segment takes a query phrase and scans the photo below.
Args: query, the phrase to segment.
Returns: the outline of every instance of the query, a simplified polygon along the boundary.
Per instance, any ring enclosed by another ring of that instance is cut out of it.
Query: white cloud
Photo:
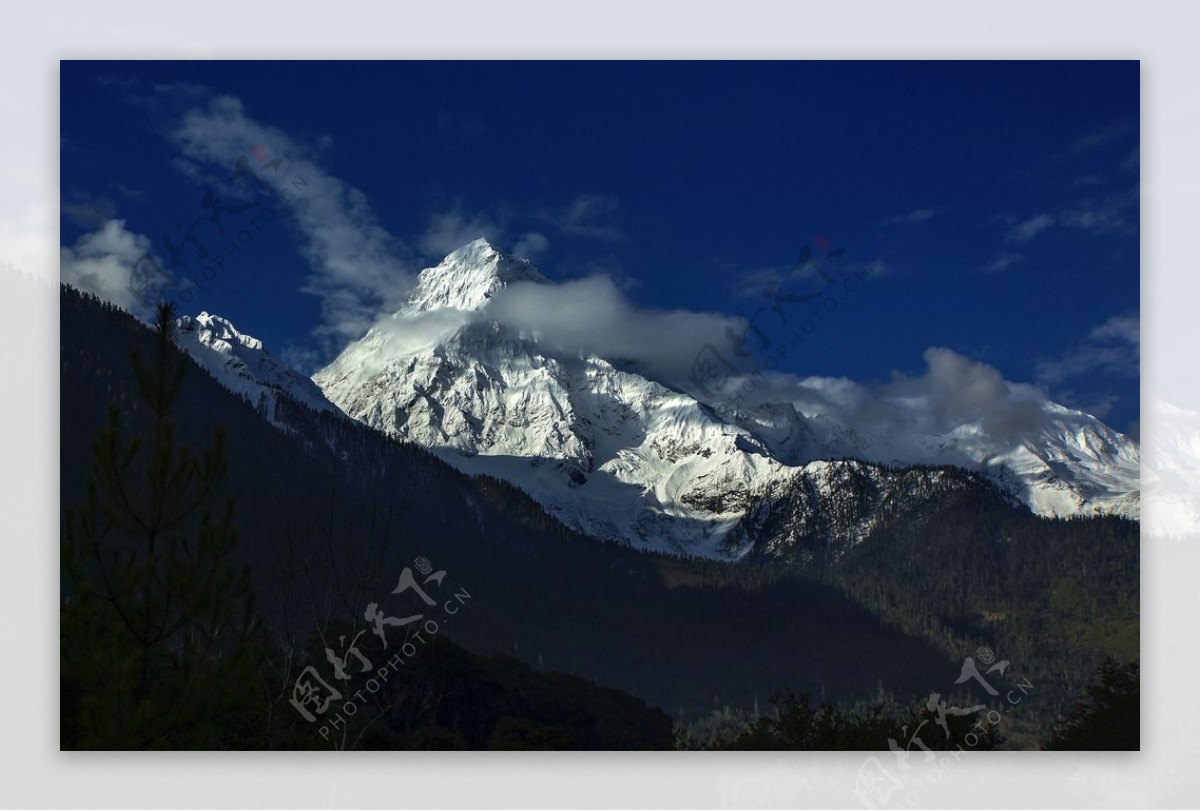
[[[1041,233],[1054,226],[1066,227],[1098,234],[1130,232],[1137,226],[1129,222],[1129,211],[1138,204],[1139,196],[1138,189],[1133,188],[1119,192],[1081,199],[1074,207],[1054,213],[1043,213],[1012,224],[1006,238],[1008,242],[1018,244],[1028,242]],[[1001,219],[1012,223],[1014,218],[1001,216]]]
[[[294,369],[309,374],[313,373],[323,367],[322,356],[310,346],[293,343],[284,345],[280,353],[280,357],[283,362]]]
[[[1118,398],[1110,392],[1103,390],[1105,380],[1127,379],[1140,375],[1140,318],[1136,312],[1112,317],[1092,329],[1086,338],[1070,346],[1060,356],[1040,359],[1035,367],[1035,376],[1038,384],[1051,391],[1055,399],[1099,417],[1106,415]]]
[[[1139,202],[1137,188],[1118,193],[1083,200],[1078,206],[1062,215],[1061,220],[1064,225],[1097,234],[1102,234],[1134,230],[1128,219],[1129,211]]]
[[[313,152],[275,128],[263,125],[247,116],[240,101],[230,96],[219,96],[185,113],[171,134],[188,162],[224,193],[243,194],[252,187],[246,179],[235,185],[229,179],[243,157],[292,213],[304,241],[301,250],[312,268],[301,289],[321,299],[322,322],[316,333],[329,352],[360,336],[382,313],[396,310],[412,284],[413,272],[409,249],[381,225],[364,193],[330,174],[309,156]],[[266,171],[270,160],[284,159],[275,171]]]
[[[543,234],[536,232],[529,232],[522,235],[513,249],[513,254],[518,257],[532,260],[548,251],[550,242]]]
[[[726,330],[744,335],[746,320],[717,313],[655,310],[635,306],[607,276],[596,276],[555,285],[528,283],[514,285],[495,297],[481,317],[517,327],[536,338],[546,350],[571,356],[594,355],[629,364],[654,380],[696,394],[690,379],[698,356],[709,344],[733,360]],[[925,351],[926,372],[913,378],[896,373],[890,382],[873,388],[844,380],[799,377],[782,373],[759,373],[747,402],[794,402],[803,412],[836,414],[853,426],[874,434],[895,432],[902,437],[918,426],[920,436],[949,430],[964,423],[978,421],[993,437],[1024,437],[1040,423],[1042,393],[1034,386],[1007,382],[997,369],[936,346]],[[739,367],[750,373],[747,360]]]
[[[483,316],[515,326],[538,339],[547,349],[569,356],[592,355],[633,364],[650,376],[675,385],[686,379],[696,355],[706,342],[724,341],[725,326],[739,324],[738,320],[722,314],[640,308],[630,302],[613,279],[605,274],[552,285],[531,283],[514,284],[495,297]]]
[[[996,273],[1004,271],[1025,260],[1024,255],[1019,253],[1003,253],[982,269],[984,273]]]
[[[922,376],[910,379],[898,374],[884,391],[888,397],[924,398],[928,405],[928,415],[938,429],[945,430],[967,422],[981,419],[984,429],[994,436],[1018,436],[1026,434],[1036,426],[1041,418],[1041,392],[1031,386],[1006,382],[998,370],[986,364],[967,358],[947,348],[931,347],[923,354],[928,368]]]
[[[923,355],[927,367],[921,375],[908,376],[894,371],[891,382],[868,386],[844,378],[810,377],[803,378],[781,373],[764,373],[737,380],[748,404],[789,402],[807,417],[829,416],[841,421],[863,436],[873,438],[877,451],[916,461],[933,461],[935,453],[917,443],[918,438],[948,432],[966,423],[978,424],[991,438],[1004,442],[1018,443],[1041,426],[1045,418],[1040,405],[1045,396],[1036,386],[1006,381],[997,369],[942,347],[929,347]]]
[[[1059,356],[1040,360],[1034,368],[1038,382],[1045,386],[1056,386],[1073,379],[1097,373],[1113,376],[1137,376],[1140,368],[1140,318],[1135,312],[1110,318],[1090,331],[1087,338],[1074,344]]]
[[[61,248],[61,281],[115,304],[145,321],[149,318],[158,294],[169,286],[171,279],[157,258],[153,258],[150,238],[126,230],[124,220],[111,219],[98,230],[83,235],[73,246]],[[143,261],[148,255],[152,259]]]
[[[1056,219],[1048,214],[1041,214],[1025,220],[1015,225],[1010,231],[1007,238],[1012,242],[1027,242],[1038,234],[1054,225]]]
[[[1140,349],[1140,315],[1135,313],[1112,317],[1092,330],[1089,337],[1099,340],[1111,340],[1122,341]]]
[[[113,186],[120,195],[129,199],[139,200],[145,198],[145,193],[138,189],[132,188],[118,182],[113,184]]]

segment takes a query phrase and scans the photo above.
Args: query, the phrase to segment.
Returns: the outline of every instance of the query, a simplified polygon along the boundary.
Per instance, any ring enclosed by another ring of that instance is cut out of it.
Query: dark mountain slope
[[[472,602],[443,632],[476,653],[511,653],[542,669],[562,671],[625,690],[680,716],[694,716],[716,705],[746,706],[780,688],[803,689],[851,700],[876,693],[881,674],[860,664],[863,650],[889,664],[883,686],[905,696],[918,694],[949,666],[946,655],[927,642],[887,626],[835,588],[777,570],[738,566],[716,576],[703,563],[665,560],[569,533],[517,490],[493,480],[467,478],[417,448],[399,444],[342,417],[316,413],[282,399],[273,417],[287,429],[278,431],[252,406],[196,369],[187,377],[178,419],[181,439],[202,447],[218,425],[225,429],[230,465],[225,487],[237,497],[238,554],[250,566],[260,612],[281,637],[305,636],[332,617],[362,626],[366,604],[389,596],[401,570],[420,555],[447,572],[445,587],[470,591]],[[61,444],[63,504],[82,500],[91,440],[101,426],[108,401],[117,400],[128,420],[139,419],[127,358],[132,345],[148,345],[148,333],[130,317],[70,290],[62,291]],[[662,572],[681,568],[698,574],[668,581]]]

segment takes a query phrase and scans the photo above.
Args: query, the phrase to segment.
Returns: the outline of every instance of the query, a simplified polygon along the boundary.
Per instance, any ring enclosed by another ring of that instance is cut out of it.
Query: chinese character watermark
[[[889,736],[887,744],[895,759],[890,769],[878,757],[870,756],[859,769],[853,792],[869,809],[882,808],[897,798],[895,808],[915,808],[921,801],[919,790],[927,793],[930,785],[940,782],[966,752],[976,749],[988,737],[997,732],[1006,712],[1017,705],[1034,686],[1026,678],[1013,679],[1013,686],[1005,692],[999,708],[990,708],[985,703],[962,708],[952,705],[938,692],[931,692],[924,706],[926,717],[921,719],[910,736],[907,724],[900,729],[903,743]],[[1001,691],[995,686],[1008,670],[1010,662],[1006,660],[997,661],[994,652],[986,647],[981,647],[974,653],[987,669],[981,673],[974,657],[966,656],[954,686],[973,682],[994,698],[1001,697]],[[967,718],[980,716],[957,741],[949,723],[950,718]],[[932,727],[927,734],[938,735],[932,748],[922,737],[922,732],[931,721]],[[921,753],[918,761],[912,759],[917,752]]]
[[[803,248],[790,272],[791,277],[811,276],[822,282],[818,288],[801,293],[785,290],[777,279],[768,279],[760,295],[768,301],[747,318],[743,316],[744,326],[725,325],[725,346],[706,343],[696,355],[688,380],[694,391],[724,416],[734,412],[744,396],[766,381],[763,372],[777,370],[790,350],[802,346],[839,307],[841,298],[858,290],[862,281],[874,274],[868,267],[844,265],[845,248],[834,248],[828,237],[817,235]]]
[[[418,645],[423,645],[438,634],[441,626],[429,609],[439,609],[442,622],[459,611],[472,596],[466,589],[459,588],[441,603],[429,593],[433,589],[441,590],[447,574],[445,569],[434,571],[429,559],[421,555],[413,563],[422,577],[419,581],[411,567],[404,567],[390,596],[393,603],[407,603],[411,608],[393,615],[385,611],[378,602],[369,602],[361,616],[368,626],[358,630],[351,636],[339,635],[336,648],[326,645],[324,651],[329,670],[324,674],[313,665],[306,666],[294,683],[289,701],[305,721],[310,723],[323,722],[318,731],[326,740],[358,712],[358,703],[379,692],[392,676],[418,653]],[[384,659],[371,660],[364,652],[360,643],[368,633],[378,639]],[[363,688],[352,692],[349,683],[369,674]],[[403,639],[388,637],[388,628],[405,629]],[[341,702],[335,711],[329,712],[336,702]],[[414,608],[421,613],[410,613]]]
[[[309,182],[298,174],[288,182],[279,180],[284,158],[271,158],[263,146],[255,145],[250,151],[259,165],[256,169],[246,155],[240,155],[230,181],[243,181],[254,197],[252,203],[230,204],[212,190],[206,191],[199,200],[200,211],[188,221],[176,222],[172,231],[160,236],[159,241],[166,258],[166,268],[151,251],[147,251],[134,263],[127,286],[135,299],[147,308],[175,284],[183,288],[178,296],[186,303],[194,299],[193,288],[202,290],[203,286],[194,273],[182,281],[176,281],[177,273],[189,267],[199,268],[199,276],[210,281],[216,278],[217,273],[236,261],[243,247],[250,245],[265,226],[277,221],[277,212],[268,204],[275,200],[289,202],[302,192]],[[239,227],[225,216],[244,215],[257,209],[257,214]],[[273,186],[263,178],[268,171],[279,182]]]

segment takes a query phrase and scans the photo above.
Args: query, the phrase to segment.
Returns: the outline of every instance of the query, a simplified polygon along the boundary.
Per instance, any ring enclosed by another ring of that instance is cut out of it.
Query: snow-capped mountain
[[[976,469],[1043,515],[1069,515],[1108,512],[1138,515],[1138,453],[1136,444],[1089,416],[1048,402],[1041,405],[1040,428],[1015,441],[994,439],[982,422],[967,422],[946,433],[906,437],[902,447],[889,434],[850,426],[832,413],[807,413],[795,403],[771,403],[722,415],[691,395],[595,356],[554,353],[525,331],[488,317],[490,302],[513,284],[552,284],[528,262],[503,255],[484,240],[476,240],[422,272],[405,306],[368,332],[313,378],[328,398],[350,416],[398,438],[423,445],[466,473],[494,475],[520,486],[567,524],[596,537],[627,542],[640,548],[733,558],[745,553],[754,539],[738,527],[748,512],[797,476],[833,481],[829,470],[849,463],[820,461],[850,457],[888,464],[945,463]]]
[[[1047,401],[1041,404],[1043,417],[1038,428],[1009,449],[999,448],[989,442],[978,423],[968,423],[945,437],[930,438],[943,458],[976,469],[1020,498],[1038,515],[1064,517],[1076,515],[1115,514],[1136,519],[1140,517],[1140,452],[1136,443],[1088,414]]]
[[[313,378],[332,401],[351,416],[391,435],[426,446],[463,472],[492,475],[516,483],[567,524],[598,538],[626,541],[642,548],[718,556],[722,539],[766,486],[792,475],[746,429],[721,421],[712,410],[691,397],[640,376],[620,371],[600,357],[564,358],[543,354],[536,341],[506,326],[475,317],[489,298],[514,282],[550,283],[526,261],[508,258],[480,239],[448,256],[439,266],[423,271],[407,304],[388,322],[378,325]]]
[[[271,416],[276,396],[281,393],[316,410],[338,410],[312,381],[269,353],[260,340],[240,332],[226,319],[203,311],[197,316],[182,316],[176,322],[179,330],[178,345],[226,388],[249,397],[250,401]]]
[[[911,425],[899,435],[893,424],[884,429],[853,428],[827,414],[805,415],[793,404],[771,404],[735,411],[733,418],[755,431],[776,458],[795,466],[819,459],[851,457],[892,465],[919,464],[952,464],[976,471],[1021,499],[1035,513],[1047,516],[1117,514],[1137,519],[1140,508],[1139,485],[1139,449],[1134,441],[1112,430],[1091,415],[1047,401],[1030,405],[1038,416],[1017,440],[1002,438],[989,431],[984,419],[967,420],[947,431],[922,433],[921,426]],[[810,388],[820,388],[826,381],[810,377],[803,382]]]

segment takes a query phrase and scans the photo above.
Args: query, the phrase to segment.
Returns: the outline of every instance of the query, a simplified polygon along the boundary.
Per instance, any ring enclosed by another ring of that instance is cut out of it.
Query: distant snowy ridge
[[[179,346],[227,389],[247,396],[256,407],[261,407],[268,416],[273,415],[275,399],[280,393],[318,411],[339,411],[312,381],[269,353],[260,340],[241,332],[227,319],[204,312],[196,316],[181,316],[176,322],[179,329]]]

